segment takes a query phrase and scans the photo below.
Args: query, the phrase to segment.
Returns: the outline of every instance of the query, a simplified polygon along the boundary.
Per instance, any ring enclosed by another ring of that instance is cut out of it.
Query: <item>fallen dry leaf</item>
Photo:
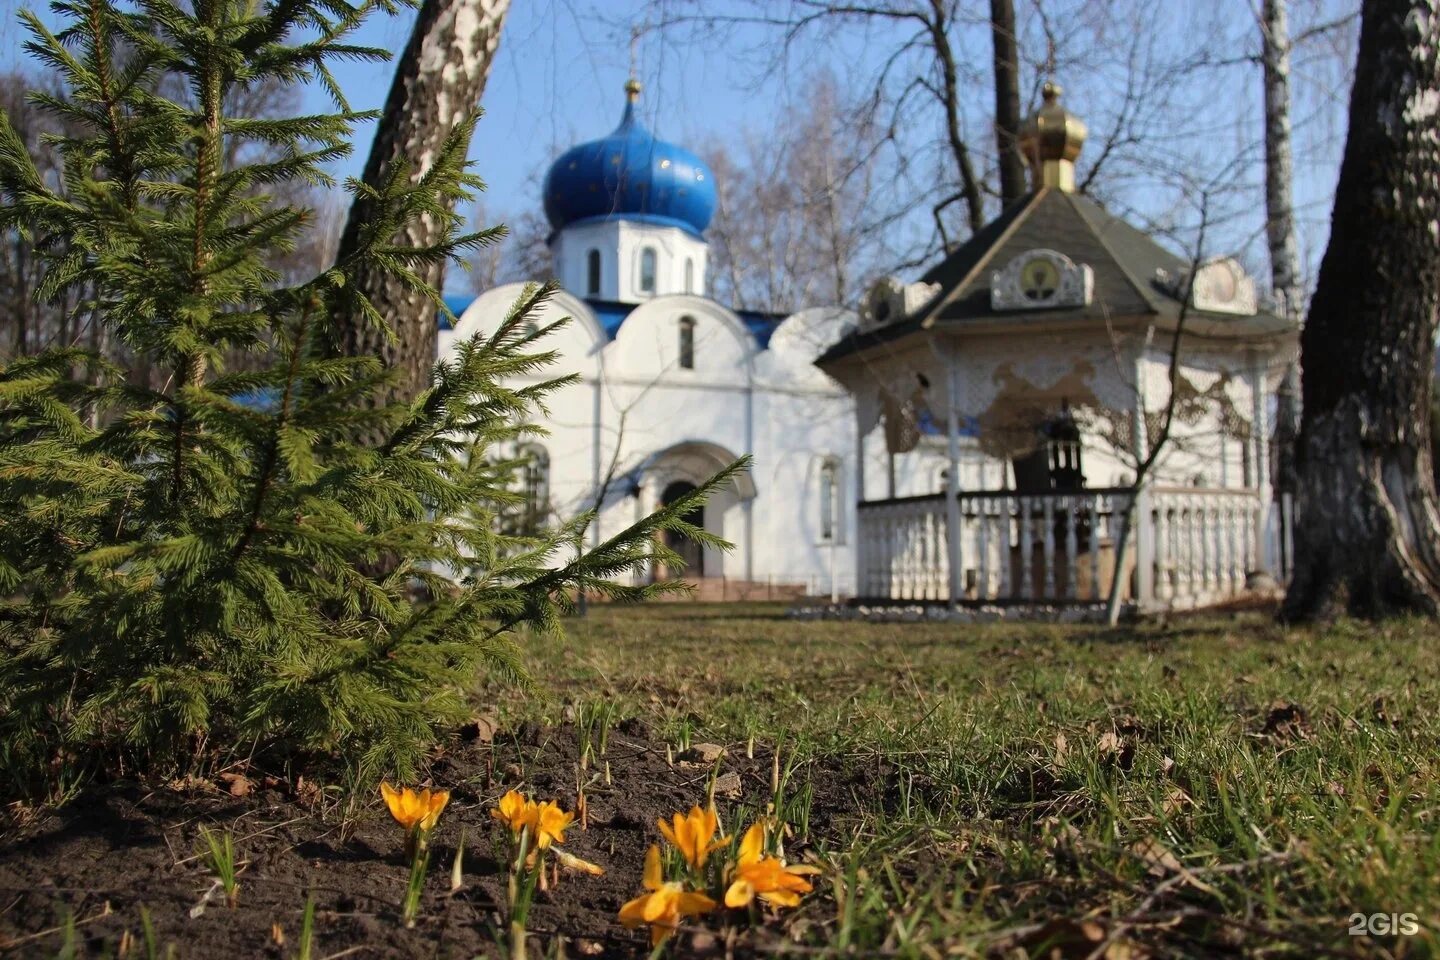
[[[238,798],[248,796],[254,788],[254,782],[243,774],[235,772],[220,773],[218,779],[222,787],[231,795]]]
[[[1123,738],[1113,729],[1102,734],[1097,744],[1097,749],[1102,759],[1114,762],[1123,770],[1129,770],[1133,765],[1135,750],[1134,744],[1127,739]]]
[[[727,799],[737,799],[743,794],[743,787],[740,775],[736,772],[730,771],[718,776],[715,781],[715,795]]]
[[[1162,808],[1166,814],[1172,815],[1195,803],[1185,790],[1177,786],[1170,790],[1162,804]]]
[[[677,759],[686,765],[712,765],[727,752],[723,746],[713,743],[704,742],[695,744],[677,755]]]
[[[498,731],[498,721],[493,717],[486,715],[476,717],[460,728],[459,732],[462,739],[468,742],[492,743]]]
[[[1130,846],[1130,852],[1146,864],[1147,873],[1153,876],[1162,877],[1184,872],[1184,866],[1171,850],[1154,837],[1148,837]]]

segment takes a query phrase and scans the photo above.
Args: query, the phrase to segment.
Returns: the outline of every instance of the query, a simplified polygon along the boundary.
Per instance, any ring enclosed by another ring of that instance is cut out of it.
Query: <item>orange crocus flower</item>
[[[572,812],[564,811],[555,801],[548,801],[533,805],[533,826],[537,847],[542,850],[546,849],[553,843],[559,844],[565,842],[564,831],[571,825],[576,815]]]
[[[490,810],[494,818],[506,824],[517,835],[527,826],[533,827],[533,812],[534,804],[517,791],[511,790],[501,797],[498,807]]]
[[[660,944],[675,931],[683,917],[699,916],[711,912],[716,906],[716,902],[704,894],[685,890],[681,882],[664,882],[658,845],[652,845],[647,854],[644,867],[643,884],[651,892],[632,899],[620,909],[619,918],[626,927],[632,929],[646,923],[650,928],[652,948]]]
[[[806,865],[787,866],[777,857],[763,855],[765,831],[763,823],[758,822],[750,827],[741,841],[733,881],[725,893],[725,904],[733,908],[746,907],[756,896],[775,907],[794,907],[799,904],[801,895],[812,891],[812,885],[802,877],[820,873],[817,867]]]
[[[407,831],[428,831],[434,827],[441,813],[448,802],[450,794],[448,790],[433,790],[426,788],[418,792],[406,787],[398,791],[387,782],[382,782],[380,790],[393,818]]]
[[[693,869],[701,869],[710,853],[730,842],[729,835],[714,839],[718,829],[718,818],[713,806],[703,811],[697,806],[693,806],[687,815],[673,814],[673,824],[667,824],[662,818],[657,822],[658,828],[667,841],[678,850]]]

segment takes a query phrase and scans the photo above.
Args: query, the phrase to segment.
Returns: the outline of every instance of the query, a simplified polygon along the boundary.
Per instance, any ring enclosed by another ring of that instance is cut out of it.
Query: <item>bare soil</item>
[[[15,808],[0,837],[0,953],[7,957],[53,957],[65,953],[67,936],[77,956],[147,956],[140,910],[148,911],[160,957],[295,957],[306,895],[315,899],[314,957],[468,957],[497,955],[496,932],[504,930],[506,833],[488,812],[501,793],[513,787],[574,810],[580,741],[573,726],[526,727],[489,738],[483,730],[456,737],[433,763],[429,780],[453,793],[435,834],[422,914],[413,930],[402,924],[401,905],[408,874],[400,832],[378,799],[345,816],[339,789],[254,768],[164,785],[119,782],[92,788],[64,807],[37,813]],[[538,894],[529,922],[536,951],[563,936],[565,957],[633,957],[649,955],[645,931],[627,931],[616,920],[620,905],[640,892],[644,851],[659,838],[655,819],[704,801],[712,766],[667,761],[666,749],[633,720],[611,731],[607,751],[612,781],[588,787],[588,829],[571,828],[564,849],[608,868],[603,878],[563,873],[558,887]],[[729,746],[718,770],[739,775],[739,796],[715,796],[723,822],[764,809],[771,796],[771,754],[760,746],[749,759],[742,744]],[[199,853],[202,827],[232,832],[243,868],[237,906],[229,908]],[[811,836],[827,835],[864,783],[814,783]],[[678,956],[714,956],[725,950],[714,934],[682,932],[675,944]],[[785,935],[778,920],[730,945],[740,954]],[[463,826],[466,838],[463,887],[450,893],[451,866]],[[586,778],[604,776],[602,761],[592,764]]]

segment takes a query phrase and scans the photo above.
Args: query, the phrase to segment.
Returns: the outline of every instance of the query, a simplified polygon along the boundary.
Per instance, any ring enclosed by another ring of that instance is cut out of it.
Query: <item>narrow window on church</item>
[[[518,450],[518,456],[522,461],[519,476],[523,498],[518,532],[522,535],[535,535],[543,527],[549,507],[549,471],[550,465],[548,453],[544,447],[538,444],[529,444]]]
[[[687,294],[694,293],[694,264],[693,259],[687,258],[685,262],[684,275],[684,289]]]
[[[598,296],[601,291],[601,271],[602,267],[601,254],[598,249],[592,249],[588,252],[587,261],[587,283],[586,287],[588,296]]]
[[[839,464],[831,460],[825,462],[821,469],[820,476],[819,501],[821,540],[827,542],[836,541],[838,494],[838,480]]]
[[[678,360],[679,366],[683,369],[694,369],[695,359],[694,351],[696,322],[692,317],[684,316],[679,320],[679,339]]]
[[[652,294],[656,293],[657,263],[657,256],[654,248],[647,247],[642,250],[640,269],[640,289],[642,293]]]

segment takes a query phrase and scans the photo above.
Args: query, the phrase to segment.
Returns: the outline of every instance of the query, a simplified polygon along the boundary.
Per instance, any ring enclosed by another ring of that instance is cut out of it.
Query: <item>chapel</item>
[[[1140,607],[1202,607],[1278,583],[1290,565],[1287,502],[1274,494],[1269,451],[1276,390],[1297,350],[1298,325],[1285,305],[1266,301],[1234,257],[1183,257],[1077,191],[1075,165],[1086,138],[1086,125],[1062,104],[1060,87],[1050,82],[1020,138],[1032,174],[1032,190],[912,282],[888,277],[875,284],[862,307],[859,324],[818,357],[817,365],[847,388],[856,414],[857,594],[869,601],[1085,606],[1107,599],[1118,575],[1125,602]],[[940,437],[945,454],[930,490],[897,487],[897,463],[936,463]]]

